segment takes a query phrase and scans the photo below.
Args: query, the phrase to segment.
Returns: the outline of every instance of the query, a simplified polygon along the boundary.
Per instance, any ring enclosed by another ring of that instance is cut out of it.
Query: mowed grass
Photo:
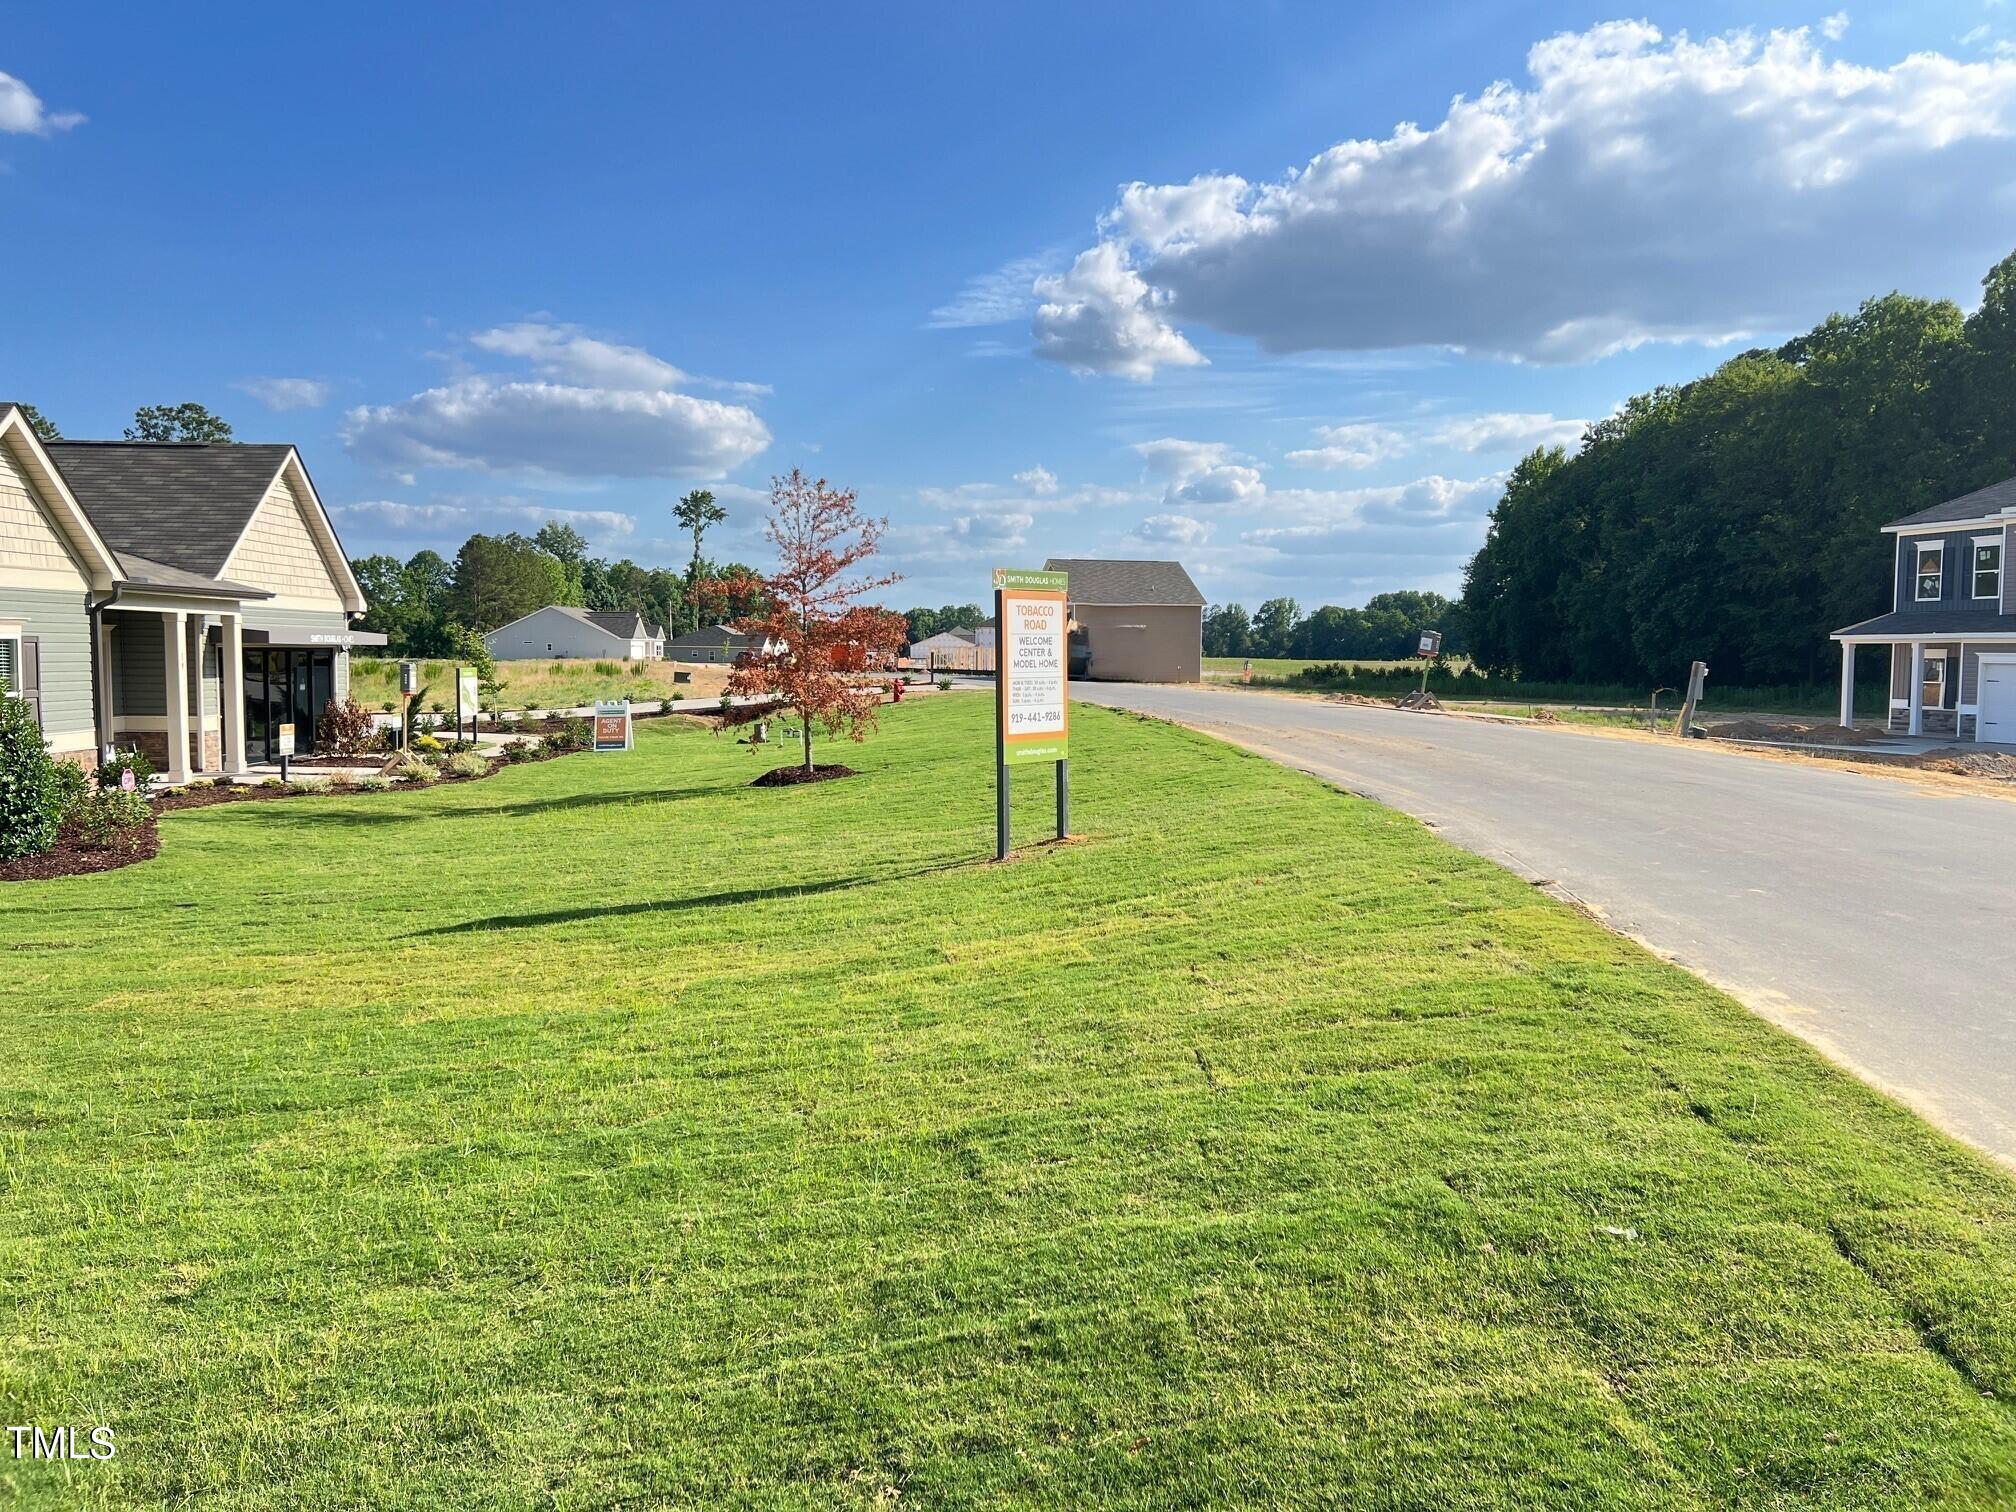
[[[1079,705],[1073,734],[1075,842],[991,866],[991,699],[959,694],[885,711],[883,734],[836,752],[864,775],[815,788],[750,790],[766,758],[678,720],[643,724],[634,753],[564,758],[451,789],[222,807],[168,818],[162,858],[136,870],[0,892],[5,1023],[0,1404],[8,1423],[113,1425],[117,1459],[58,1468],[0,1459],[0,1475],[31,1504],[460,1508],[1045,1504],[1603,1507],[2010,1505],[2016,1487],[2016,1184],[1705,986],[1403,817],[1188,732]],[[1038,841],[1050,804],[1045,771],[1019,777],[1021,839]]]

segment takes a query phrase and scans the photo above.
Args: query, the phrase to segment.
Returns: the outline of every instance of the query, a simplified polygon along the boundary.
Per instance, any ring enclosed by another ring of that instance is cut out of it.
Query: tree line
[[[1203,618],[1203,652],[1204,656],[1357,660],[1387,660],[1414,656],[1423,630],[1442,630],[1444,655],[1459,655],[1467,648],[1460,607],[1442,595],[1429,591],[1403,590],[1374,595],[1363,608],[1322,607],[1304,616],[1294,598],[1280,597],[1266,600],[1251,617],[1238,602],[1212,606]]]
[[[1491,670],[1542,680],[1674,685],[1699,658],[1722,686],[1820,682],[1839,675],[1831,631],[1890,610],[1893,542],[1880,531],[1886,522],[2016,474],[2016,254],[1987,273],[1982,305],[1967,316],[1951,301],[1885,294],[1774,349],[1747,350],[1698,381],[1637,396],[1591,430],[1573,457],[1560,448],[1537,450],[1515,468],[1491,517],[1487,541],[1468,566],[1463,604],[1473,658]],[[1880,657],[1862,659],[1872,677],[1886,673]]]

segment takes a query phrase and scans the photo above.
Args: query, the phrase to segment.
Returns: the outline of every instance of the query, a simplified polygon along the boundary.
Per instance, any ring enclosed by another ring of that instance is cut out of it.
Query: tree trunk
[[[802,731],[804,757],[803,762],[804,771],[809,775],[814,772],[812,729],[812,720],[801,711]]]

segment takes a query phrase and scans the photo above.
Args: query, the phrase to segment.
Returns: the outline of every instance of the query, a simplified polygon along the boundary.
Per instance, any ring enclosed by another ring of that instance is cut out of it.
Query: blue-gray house
[[[2016,743],[2016,587],[2008,567],[2016,545],[2016,478],[1906,516],[1884,527],[1895,540],[1892,611],[1833,633],[1843,649],[1841,723],[1851,726],[1856,653],[1860,646],[1888,646],[1891,656],[1888,728],[1898,734],[1951,736],[1963,740]]]

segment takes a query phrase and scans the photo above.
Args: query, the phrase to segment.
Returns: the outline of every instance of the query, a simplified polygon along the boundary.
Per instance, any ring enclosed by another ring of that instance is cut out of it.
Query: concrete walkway
[[[1613,926],[1695,971],[1959,1136],[2016,1165],[2016,798],[1717,748],[1712,742],[1665,741],[1416,714],[1244,690],[1074,683],[1073,698],[1155,714],[1210,732],[1419,817],[1448,839],[1589,906]]]

